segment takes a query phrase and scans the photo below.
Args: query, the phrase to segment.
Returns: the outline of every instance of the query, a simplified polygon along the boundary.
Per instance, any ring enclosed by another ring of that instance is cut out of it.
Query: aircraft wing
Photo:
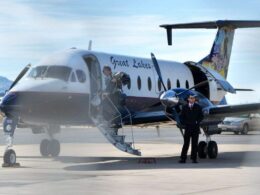
[[[260,103],[252,103],[248,104],[232,105],[223,105],[212,107],[210,107],[204,110],[205,115],[207,116],[207,115],[211,117],[228,117],[233,116],[231,117],[239,116],[243,114],[255,113],[260,112]]]

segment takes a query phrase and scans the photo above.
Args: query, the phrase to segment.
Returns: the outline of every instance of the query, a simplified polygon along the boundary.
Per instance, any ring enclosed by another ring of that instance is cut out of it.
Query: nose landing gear
[[[3,156],[3,162],[2,166],[5,167],[10,167],[19,166],[20,164],[16,162],[16,154],[14,150],[12,149],[13,143],[14,133],[17,126],[18,120],[5,117],[3,120],[3,129],[5,134],[6,140],[6,147],[5,152]]]

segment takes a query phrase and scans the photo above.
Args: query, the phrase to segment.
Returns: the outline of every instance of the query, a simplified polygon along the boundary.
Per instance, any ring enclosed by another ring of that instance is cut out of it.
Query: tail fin
[[[218,31],[214,42],[211,50],[210,54],[200,61],[199,63],[216,71],[221,74],[224,78],[227,78],[228,69],[231,53],[235,29],[231,27],[220,27]]]
[[[166,29],[167,35],[168,44],[172,46],[172,29],[176,29],[197,28],[203,28],[210,29],[219,28],[213,45],[210,54],[200,61],[199,63],[205,66],[209,67],[218,72],[225,78],[227,77],[229,63],[233,41],[235,29],[238,28],[247,28],[260,27],[260,21],[249,21],[229,20],[217,20],[219,21],[207,22],[192,23],[178,24],[173,24],[159,25]]]

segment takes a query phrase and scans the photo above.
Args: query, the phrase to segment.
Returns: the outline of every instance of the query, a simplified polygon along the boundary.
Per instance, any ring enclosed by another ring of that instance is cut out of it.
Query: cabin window
[[[180,82],[177,78],[177,83],[176,84],[177,88],[180,88]]]
[[[169,78],[168,78],[167,83],[167,87],[169,91],[171,88],[171,82]]]
[[[157,83],[158,85],[158,91],[161,91],[162,85],[160,80],[158,79]]]
[[[76,82],[76,77],[74,72],[72,72],[70,80],[72,82]]]
[[[84,83],[86,80],[86,76],[84,72],[85,71],[80,70],[76,70],[76,74],[79,82],[82,83]]]
[[[71,68],[70,67],[62,66],[49,66],[46,72],[45,77],[48,78],[53,78],[62,80],[67,81],[68,81],[71,71]]]
[[[127,84],[127,87],[130,91],[131,87],[131,79],[130,76]]]
[[[189,83],[187,79],[185,84],[187,89],[189,89]]]
[[[141,80],[140,76],[138,76],[137,80],[137,84],[139,91],[141,88]]]
[[[152,88],[152,84],[151,79],[149,76],[147,81],[148,83],[148,89],[150,92]]]

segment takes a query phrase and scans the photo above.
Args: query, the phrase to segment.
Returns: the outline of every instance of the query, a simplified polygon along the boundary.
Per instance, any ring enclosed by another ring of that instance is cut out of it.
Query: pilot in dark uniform
[[[184,142],[181,154],[181,158],[179,162],[181,163],[185,163],[187,158],[187,154],[189,147],[190,143],[190,139],[192,139],[192,141],[191,158],[193,163],[197,163],[198,140],[199,139],[200,129],[200,123],[203,119],[203,114],[201,106],[194,101],[196,101],[195,96],[191,95],[188,98],[188,104],[184,105],[181,112],[180,116],[180,120],[185,129],[184,136]]]

